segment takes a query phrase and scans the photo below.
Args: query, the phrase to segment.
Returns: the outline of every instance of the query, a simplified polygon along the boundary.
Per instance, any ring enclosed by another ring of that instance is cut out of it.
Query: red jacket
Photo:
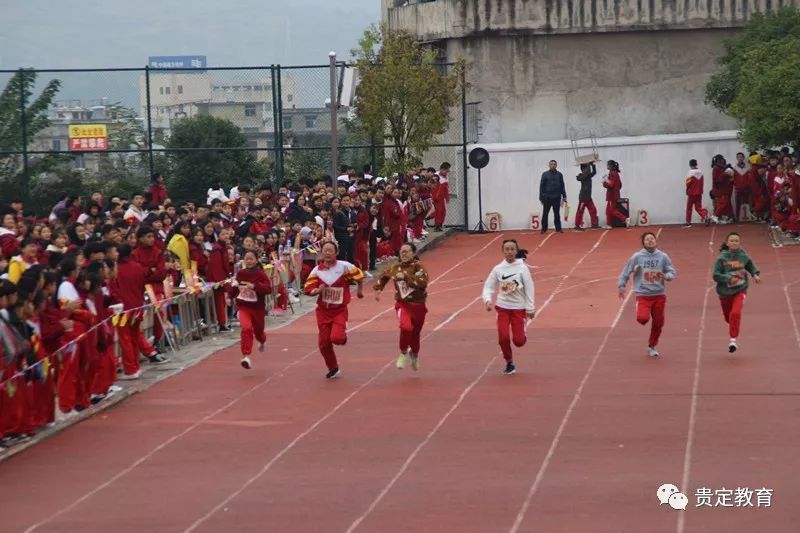
[[[192,243],[190,245],[190,260],[197,262],[197,274],[201,277],[205,278],[207,275],[208,258],[205,254],[205,250],[203,246]]]
[[[745,192],[749,192],[752,190],[751,181],[751,172],[749,171],[742,174],[735,172],[734,174],[733,183],[735,191],[740,193]]]
[[[207,271],[207,281],[216,282],[222,281],[230,277],[233,272],[233,268],[228,256],[227,246],[217,241],[213,246],[208,262]]]
[[[20,246],[17,240],[16,234],[4,228],[0,228],[0,254],[9,260],[19,253]]]
[[[726,168],[718,165],[715,165],[712,170],[712,190],[715,196],[729,196],[733,190],[733,182],[732,177],[725,173]]]
[[[49,300],[46,306],[39,316],[42,342],[47,354],[54,354],[60,347],[60,338],[64,335],[65,331],[64,327],[60,321],[65,318],[65,314]]]
[[[619,172],[615,170],[611,170],[606,181],[603,182],[603,187],[607,188],[606,195],[606,201],[615,202],[620,198],[620,191],[622,187],[621,178]]]
[[[126,310],[143,306],[144,304],[144,293],[147,276],[147,270],[138,261],[126,258],[120,260],[117,267],[118,271],[116,292],[123,305]]]
[[[139,246],[133,250],[132,258],[145,268],[146,276],[145,283],[153,284],[154,288],[160,287],[167,273],[166,264],[164,258],[163,251],[155,245],[151,247]]]
[[[152,204],[157,205],[163,205],[168,197],[167,188],[162,184],[153,184],[148,188],[147,192],[151,194],[152,198]]]
[[[237,299],[237,307],[263,311],[265,310],[265,296],[273,289],[270,281],[263,269],[259,265],[252,269],[242,269],[237,272],[236,278],[237,282],[241,283],[245,282],[254,284],[253,294],[250,290],[239,287],[234,287],[233,292]],[[253,296],[256,300],[252,301]],[[243,296],[247,298],[243,300]]]
[[[687,196],[702,196],[704,184],[704,176],[700,170],[693,168],[690,171],[686,179],[686,192]]]

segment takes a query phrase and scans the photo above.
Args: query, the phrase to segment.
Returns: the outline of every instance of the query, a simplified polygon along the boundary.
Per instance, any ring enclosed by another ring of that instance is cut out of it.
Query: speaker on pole
[[[481,178],[481,169],[486,167],[488,165],[490,158],[489,152],[486,149],[478,147],[471,150],[468,157],[469,163],[472,167],[478,169],[478,189],[479,211],[479,222],[471,232],[476,233],[485,233],[488,231],[483,222],[482,201]]]

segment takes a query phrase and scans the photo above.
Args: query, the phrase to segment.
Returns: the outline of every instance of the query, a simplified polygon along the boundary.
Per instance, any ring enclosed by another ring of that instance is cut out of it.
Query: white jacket
[[[516,259],[513,263],[509,263],[505,260],[495,266],[485,281],[482,295],[484,303],[492,303],[492,298],[496,293],[496,300],[495,305],[504,309],[515,310],[525,310],[530,313],[535,311],[534,284],[530,271],[523,259]]]

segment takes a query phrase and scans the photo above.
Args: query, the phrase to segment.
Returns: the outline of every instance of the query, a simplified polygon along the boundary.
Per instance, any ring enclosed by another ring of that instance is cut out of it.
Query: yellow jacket
[[[191,265],[189,243],[184,235],[177,233],[172,236],[167,247],[168,251],[174,253],[179,259],[182,271],[191,269]]]
[[[26,262],[21,256],[14,256],[10,261],[8,267],[8,280],[15,284],[18,284],[25,270],[31,265]]]

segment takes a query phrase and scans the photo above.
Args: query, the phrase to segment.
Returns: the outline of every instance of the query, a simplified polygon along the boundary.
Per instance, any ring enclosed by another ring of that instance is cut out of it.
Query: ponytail
[[[526,259],[528,254],[528,251],[524,249],[519,249],[516,256],[517,259]]]
[[[528,251],[524,249],[520,249],[518,242],[514,239],[507,239],[502,242],[502,248],[508,243],[513,243],[517,249],[516,258],[519,259],[524,259],[527,257]]]

